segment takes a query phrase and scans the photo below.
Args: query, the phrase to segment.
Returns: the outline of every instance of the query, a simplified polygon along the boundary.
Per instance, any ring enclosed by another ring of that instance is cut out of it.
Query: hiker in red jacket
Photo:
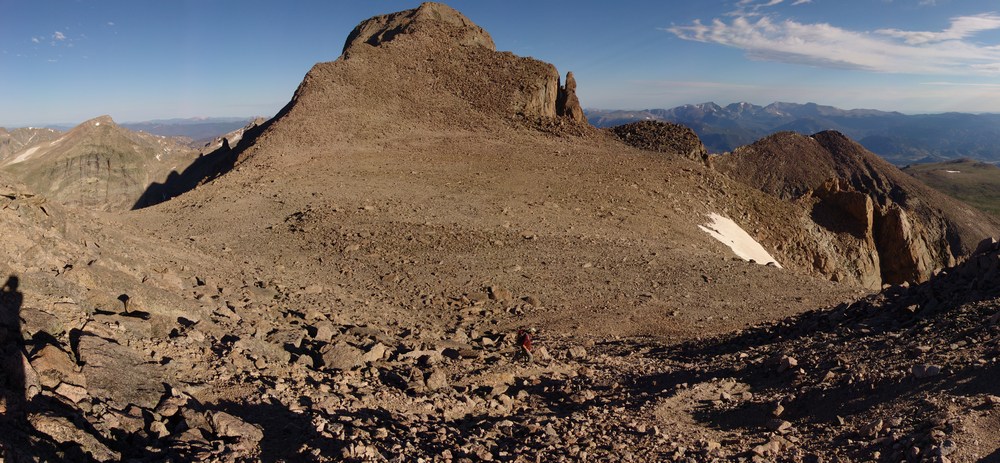
[[[518,350],[517,354],[515,354],[515,361],[522,357],[525,357],[527,363],[529,364],[533,363],[532,340],[532,335],[536,330],[533,328],[527,330],[522,328],[518,330],[517,338]]]

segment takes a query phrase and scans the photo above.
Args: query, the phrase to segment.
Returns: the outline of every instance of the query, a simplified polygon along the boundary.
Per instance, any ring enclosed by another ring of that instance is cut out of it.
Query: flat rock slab
[[[82,371],[86,378],[87,388],[91,396],[103,399],[120,409],[124,409],[130,403],[146,409],[152,409],[157,405],[165,391],[164,385],[167,377],[163,366],[149,362],[133,349],[95,335],[85,334],[80,337],[78,348],[80,359],[84,363]]]

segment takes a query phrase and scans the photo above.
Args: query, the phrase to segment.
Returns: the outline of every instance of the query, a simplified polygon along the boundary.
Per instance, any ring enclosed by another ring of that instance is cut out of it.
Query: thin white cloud
[[[115,26],[115,23],[111,21],[108,21],[106,24],[111,27]]]
[[[779,5],[785,1],[783,0],[740,0],[736,3],[734,11],[725,14],[728,16],[741,17],[739,16],[755,17],[760,16],[763,14],[761,10]]]
[[[63,33],[59,31],[55,31],[53,35],[53,39],[57,41],[62,41],[66,39],[66,37]]]
[[[813,0],[795,0],[792,4],[792,6],[797,6],[799,5],[812,3]]]
[[[694,88],[738,88],[742,89],[753,88],[759,88],[759,86],[747,84],[743,84],[722,82],[700,81],[687,81],[665,80],[634,80],[630,83],[645,87],[666,87],[675,88],[679,87]]]
[[[941,32],[921,31],[904,31],[896,29],[879,29],[874,32],[892,37],[903,39],[905,43],[912,45],[918,45],[935,42],[941,42],[951,40],[962,40],[981,32],[991,30],[1000,29],[1000,15],[993,13],[985,13],[977,15],[953,18],[949,28]]]
[[[1000,83],[983,83],[961,82],[935,81],[931,82],[924,82],[920,85],[940,86],[951,87],[972,87],[995,88],[1000,88]]]
[[[31,40],[32,42],[37,44],[40,43],[40,39],[36,37],[32,37]]]
[[[848,30],[825,23],[801,23],[790,19],[776,20],[769,16],[758,17],[740,16],[728,22],[717,19],[708,24],[697,21],[685,26],[676,26],[665,29],[682,39],[724,45],[744,50],[750,59],[834,68],[864,70],[887,73],[958,75],[964,74],[987,75],[1000,75],[1000,44],[985,45],[966,40],[977,33],[1000,28],[1000,15],[989,13],[980,15],[952,18],[950,28],[940,32],[922,32],[881,29],[873,32]]]

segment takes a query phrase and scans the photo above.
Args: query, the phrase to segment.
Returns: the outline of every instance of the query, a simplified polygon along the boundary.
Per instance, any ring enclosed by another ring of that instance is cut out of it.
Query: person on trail
[[[515,357],[515,361],[522,357],[525,358],[527,363],[529,364],[533,363],[532,340],[532,334],[536,331],[532,328],[527,330],[522,328],[518,330],[517,340],[516,341],[518,345],[518,351]]]

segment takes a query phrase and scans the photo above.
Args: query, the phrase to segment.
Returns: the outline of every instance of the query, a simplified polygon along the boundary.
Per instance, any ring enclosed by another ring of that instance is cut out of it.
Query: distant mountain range
[[[810,103],[802,104],[777,102],[764,107],[744,102],[722,106],[710,102],[699,104],[690,104],[668,109],[651,109],[635,111],[588,109],[585,113],[590,123],[598,127],[609,127],[640,120],[661,120],[685,125],[695,130],[711,153],[729,152],[739,146],[746,145],[775,132],[792,131],[807,135],[826,130],[836,130],[859,142],[866,148],[896,165],[937,162],[960,158],[967,158],[993,163],[1000,163],[1000,114],[949,113],[912,115],[866,109],[847,110]]]
[[[169,172],[186,168],[198,156],[198,151],[190,147],[181,139],[131,131],[118,125],[108,116],[101,116],[84,122],[65,133],[40,129],[32,142],[23,144],[21,150],[0,159],[0,172],[9,173],[38,193],[59,203],[101,210],[128,210],[151,183],[166,178]]]
[[[121,127],[134,131],[139,131],[167,137],[182,137],[191,139],[194,145],[199,146],[219,136],[242,128],[254,120],[253,116],[244,118],[199,118],[167,119],[127,123],[120,124]]]

